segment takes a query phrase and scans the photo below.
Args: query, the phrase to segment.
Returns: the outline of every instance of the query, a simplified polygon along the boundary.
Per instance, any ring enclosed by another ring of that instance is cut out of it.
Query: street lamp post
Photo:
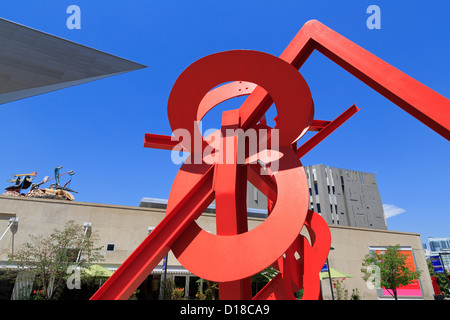
[[[328,258],[328,256],[326,260],[328,272],[329,278],[330,288],[331,292],[332,300],[334,300],[334,293],[332,284],[331,275],[330,267]],[[334,250],[334,248],[332,247],[330,247],[330,251]]]
[[[166,286],[167,270],[168,254],[163,258],[163,268],[164,272],[163,281],[163,285],[162,300],[165,300]]]

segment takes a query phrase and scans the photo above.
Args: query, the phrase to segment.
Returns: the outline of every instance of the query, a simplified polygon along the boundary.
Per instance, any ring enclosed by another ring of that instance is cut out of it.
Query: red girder
[[[307,210],[307,198],[298,207],[298,216],[288,214],[297,197],[307,197],[304,172],[298,160],[359,110],[354,105],[333,121],[312,120],[313,107],[306,84],[301,76],[293,74],[285,62],[299,69],[313,51],[317,50],[388,99],[450,141],[450,101],[319,22],[312,20],[305,24],[280,56],[282,63],[262,53],[238,51],[211,55],[194,63],[203,76],[197,79],[196,88],[206,89],[230,80],[235,75],[247,81],[234,81],[210,91],[192,92],[193,73],[183,72],[175,84],[170,97],[168,111],[172,129],[185,128],[196,134],[186,125],[191,121],[200,121],[208,111],[219,103],[237,96],[249,95],[240,108],[224,114],[223,127],[238,127],[244,130],[265,125],[265,113],[275,100],[278,114],[277,125],[282,135],[280,151],[283,155],[281,170],[271,175],[262,175],[258,164],[184,164],[174,182],[165,217],[159,224],[96,293],[91,299],[127,299],[170,249],[183,261],[208,277],[219,279],[222,289],[221,298],[249,299],[249,275],[274,262],[281,271],[255,298],[280,297],[286,299],[292,298],[292,292],[301,287],[305,288],[305,299],[317,299],[320,294],[318,290],[318,272],[328,253],[331,239],[326,224],[320,216]],[[247,232],[245,214],[245,184],[247,179],[268,196],[270,217],[258,227]],[[231,248],[229,254],[235,259],[247,261],[241,270],[232,270],[233,261],[225,261],[223,266],[212,260],[207,266],[196,266],[194,260],[200,257],[198,249],[211,250],[208,245],[221,250]],[[217,204],[217,235],[208,235],[194,222],[215,197]],[[170,149],[179,144],[178,137],[145,134],[145,147]],[[263,241],[271,255],[267,258],[256,256],[255,261],[250,261],[241,250],[243,246],[258,251],[258,241]],[[318,132],[297,149],[291,150],[296,143],[295,137],[299,136],[298,130]],[[208,142],[204,141],[199,150],[194,150],[192,146],[181,141],[184,150],[195,153],[203,151]],[[299,232],[302,220],[311,237],[311,244]],[[285,242],[281,244],[265,239],[274,234]],[[238,138],[225,136],[222,140],[222,146]],[[293,84],[297,90],[303,90],[300,96],[294,94],[290,88]],[[302,250],[302,258],[297,261],[292,254]],[[289,221],[293,222],[288,235],[283,234]],[[276,81],[287,80],[288,91]],[[280,247],[286,251],[286,259],[280,258]],[[266,61],[260,69],[255,61]],[[288,108],[289,101],[296,103]],[[210,68],[220,68],[218,73]],[[295,197],[288,195],[295,190]],[[179,109],[187,101],[186,108]]]

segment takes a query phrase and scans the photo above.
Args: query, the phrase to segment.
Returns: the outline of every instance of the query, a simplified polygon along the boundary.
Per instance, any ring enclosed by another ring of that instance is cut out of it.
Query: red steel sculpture
[[[294,291],[304,288],[303,299],[321,299],[319,273],[330,250],[331,236],[327,224],[320,215],[308,209],[309,197],[305,172],[299,159],[303,156],[359,110],[354,104],[333,121],[314,120],[314,103],[308,85],[298,70],[315,49],[450,141],[450,101],[319,22],[312,19],[304,25],[279,58],[258,51],[236,50],[212,54],[193,63],[176,80],[168,100],[168,116],[174,137],[151,134],[145,134],[145,147],[171,150],[179,144],[189,155],[176,176],[168,201],[165,217],[96,293],[91,299],[127,299],[158,264],[170,249],[183,266],[198,277],[219,282],[219,299],[294,299]],[[223,113],[221,132],[231,129],[235,134],[222,134],[214,153],[217,159],[228,159],[210,164],[202,157],[212,140],[202,136],[197,124],[209,110],[225,100],[244,95],[249,95],[240,108]],[[236,129],[266,131],[269,145],[276,128],[278,135],[277,156],[265,157],[247,151],[245,163],[236,162],[238,144],[242,137]],[[254,229],[248,231],[246,201],[247,180],[263,192],[268,198],[268,218]],[[252,297],[250,277],[271,265],[280,271],[262,290]],[[217,235],[209,233],[201,229],[195,221],[215,198]],[[276,106],[277,112],[275,129],[266,125],[265,114],[273,102]],[[180,129],[188,130],[190,137],[200,137],[202,143],[195,145],[195,139],[183,139],[175,133]],[[307,130],[318,132],[297,149],[297,141]],[[265,161],[264,167],[249,158]],[[270,165],[277,162],[278,170],[272,170]],[[309,237],[300,233],[304,226]]]

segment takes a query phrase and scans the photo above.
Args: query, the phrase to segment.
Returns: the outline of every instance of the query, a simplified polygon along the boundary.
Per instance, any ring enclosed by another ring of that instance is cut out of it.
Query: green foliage
[[[271,266],[268,267],[256,275],[254,276],[257,278],[259,277],[262,281],[267,282],[271,281],[278,273],[278,270]]]
[[[167,278],[163,284],[164,288],[164,291],[160,293],[162,294],[160,295],[164,294],[163,300],[174,300],[174,296],[173,293],[175,286],[173,279],[169,278]]]
[[[99,239],[93,234],[85,234],[82,225],[78,225],[72,220],[66,223],[63,230],[54,229],[53,233],[46,237],[39,235],[30,235],[30,241],[26,242],[17,250],[8,254],[9,263],[17,265],[17,269],[6,276],[16,277],[20,273],[23,281],[25,276],[34,283],[33,290],[30,297],[34,299],[57,299],[65,287],[67,279],[69,275],[67,272],[69,266],[75,266],[79,268],[84,268],[90,263],[102,261],[103,257],[100,253],[101,247],[95,247],[95,242]],[[23,298],[27,298],[26,293]]]
[[[165,284],[166,289],[164,291],[164,300],[183,300],[187,299],[183,296],[185,295],[184,288],[178,288],[175,286],[175,282],[171,278],[167,278],[169,279],[166,279],[166,286]]]
[[[200,279],[196,281],[198,285],[198,290],[196,296],[195,294],[196,299],[201,300],[215,300],[216,298],[216,294],[218,290],[218,284],[219,283]],[[203,293],[203,289],[202,282],[206,283],[206,288]]]
[[[278,274],[278,270],[277,270],[271,266],[268,267],[262,271],[252,276],[251,277],[252,289],[252,293],[255,294],[261,289]]]
[[[343,283],[343,281],[346,279],[344,278],[340,279],[332,279],[332,284],[334,289],[335,297],[336,300],[348,300],[348,291],[345,287]]]
[[[397,300],[397,288],[410,284],[415,280],[418,279],[421,274],[421,270],[415,271],[411,270],[406,264],[407,256],[401,253],[399,244],[394,246],[388,246],[387,250],[380,253],[376,253],[374,252],[365,256],[363,260],[361,272],[363,273],[363,279],[366,281],[374,281],[379,280],[380,286],[383,287]],[[367,268],[370,266],[376,266],[379,271],[379,279],[376,280],[374,268]]]
[[[347,278],[334,278],[336,279],[332,279],[332,285],[334,293],[334,296],[336,300],[361,300],[361,297],[358,289],[352,289],[352,293],[353,294],[349,295],[349,290],[345,288],[344,282]]]
[[[174,288],[173,291],[173,300],[185,300],[185,289],[183,288]]]
[[[358,289],[356,288],[352,290],[352,294],[350,300],[361,300],[361,296]]]
[[[437,283],[440,289],[441,293],[444,297],[446,297],[450,294],[448,294],[449,290],[449,285],[447,280],[446,279],[445,274],[441,273],[435,273],[433,266],[431,261],[427,259],[427,264],[430,275],[431,276],[433,276],[437,278]]]

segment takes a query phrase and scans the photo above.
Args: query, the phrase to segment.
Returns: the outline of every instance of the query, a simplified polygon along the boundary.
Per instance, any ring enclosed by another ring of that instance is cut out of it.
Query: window
[[[115,244],[111,243],[108,243],[106,247],[106,251],[109,252],[113,252],[115,249]]]
[[[17,284],[18,284],[20,280],[18,279],[17,278],[18,282],[17,282],[4,275],[7,273],[4,271],[0,271],[0,299],[3,300],[7,300],[12,299],[13,290],[16,283]]]
[[[318,186],[317,181],[314,181],[314,185],[315,193],[317,196],[319,194],[318,190]]]
[[[197,294],[199,286],[203,280],[198,277],[194,276],[189,276],[188,293],[188,297],[189,299],[193,299],[197,298],[194,296]]]
[[[321,213],[321,211],[320,204],[318,203],[316,204],[317,208],[317,213]]]
[[[186,276],[175,276],[174,278],[174,282],[175,288],[180,289],[182,289],[185,294],[186,294],[186,284],[187,280]]]

